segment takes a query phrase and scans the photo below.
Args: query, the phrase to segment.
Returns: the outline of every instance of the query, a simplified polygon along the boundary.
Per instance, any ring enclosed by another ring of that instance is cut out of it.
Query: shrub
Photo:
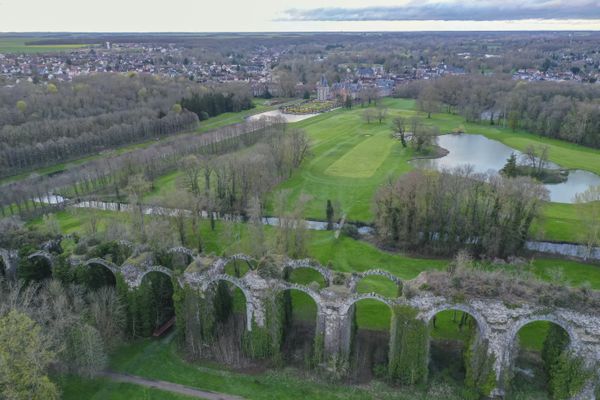
[[[429,334],[427,325],[422,321],[416,318],[417,312],[415,309],[405,306],[397,306],[393,308],[393,318],[391,327],[388,372],[388,378],[393,382],[405,385],[413,385],[426,382],[428,373],[428,360]]]

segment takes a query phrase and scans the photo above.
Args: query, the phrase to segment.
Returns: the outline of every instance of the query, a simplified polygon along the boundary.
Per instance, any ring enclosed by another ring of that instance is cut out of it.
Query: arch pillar
[[[494,363],[493,367],[496,380],[496,387],[491,391],[490,396],[492,398],[504,398],[506,391],[506,381],[511,370],[512,358],[512,344],[507,340],[508,333],[504,330],[492,330],[482,337],[482,338],[488,341],[488,351],[494,358]]]
[[[12,250],[0,249],[0,257],[1,257],[5,267],[5,274],[8,279],[12,280],[16,279],[17,275],[17,269],[19,261],[18,250]]]
[[[333,302],[327,302],[321,305],[318,317],[317,329],[324,335],[324,352],[327,357],[336,354],[349,355],[351,343],[351,329],[352,323],[351,313],[342,309],[344,308],[341,304]]]

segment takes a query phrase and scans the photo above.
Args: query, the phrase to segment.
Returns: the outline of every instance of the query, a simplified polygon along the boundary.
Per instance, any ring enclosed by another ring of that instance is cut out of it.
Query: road
[[[118,382],[128,383],[147,387],[184,395],[196,398],[208,400],[244,400],[244,398],[237,396],[201,390],[187,386],[165,381],[154,380],[132,375],[113,372],[109,371],[105,371],[100,374],[100,376]]]

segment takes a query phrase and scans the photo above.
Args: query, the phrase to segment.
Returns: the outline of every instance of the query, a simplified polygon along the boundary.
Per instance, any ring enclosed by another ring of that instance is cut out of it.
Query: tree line
[[[400,87],[395,95],[416,98],[418,106],[421,110],[429,114],[442,111],[461,114],[468,122],[484,122],[509,128],[513,130],[523,129],[544,136],[564,140],[591,147],[600,148],[600,88],[596,85],[585,85],[577,83],[559,82],[525,82],[512,80],[505,76],[490,77],[472,75],[461,77],[447,77],[429,82],[416,82]]]
[[[226,85],[218,88],[202,86],[186,79],[174,79],[134,74],[98,74],[75,78],[72,82],[50,83],[46,85],[23,84],[0,88],[0,176],[6,176],[37,167],[46,166],[96,153],[119,146],[167,136],[196,128],[199,120],[225,112],[252,107],[250,93],[244,85]],[[195,107],[194,99],[200,99],[202,110]],[[190,111],[180,105],[181,100],[190,107]]]
[[[222,154],[228,151],[251,145],[276,132],[285,129],[284,121],[280,119],[260,119],[223,127],[201,135],[191,134],[182,135],[122,154],[96,159],[81,165],[74,166],[63,172],[54,175],[34,176],[15,182],[0,186],[0,212],[3,216],[19,214],[23,215],[42,214],[55,206],[33,199],[42,199],[58,192],[66,193],[80,199],[101,190],[113,192],[117,198],[121,197],[130,177],[140,174],[152,185],[156,178],[178,168],[183,157],[190,154]]]
[[[252,100],[248,92],[245,96],[238,96],[233,93],[220,93],[210,92],[203,94],[195,93],[190,97],[181,99],[180,105],[185,109],[190,111],[196,114],[200,121],[227,112],[236,112],[249,109],[253,107]]]
[[[524,245],[531,225],[538,214],[543,200],[547,198],[546,188],[528,178],[508,178],[474,173],[468,168],[459,168],[454,170],[438,172],[417,170],[409,173],[379,189],[374,201],[375,221],[379,237],[383,243],[415,251],[428,251],[432,253],[445,255],[452,254],[463,248],[471,248],[474,254],[495,257],[503,257],[517,253]]]

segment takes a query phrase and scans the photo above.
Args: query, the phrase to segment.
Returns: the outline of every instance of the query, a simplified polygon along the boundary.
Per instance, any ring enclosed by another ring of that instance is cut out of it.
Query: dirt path
[[[100,374],[100,376],[105,377],[114,381],[128,383],[153,388],[206,400],[244,400],[244,398],[237,396],[206,391],[201,390],[187,386],[159,380],[154,380],[132,375],[107,371]]]

